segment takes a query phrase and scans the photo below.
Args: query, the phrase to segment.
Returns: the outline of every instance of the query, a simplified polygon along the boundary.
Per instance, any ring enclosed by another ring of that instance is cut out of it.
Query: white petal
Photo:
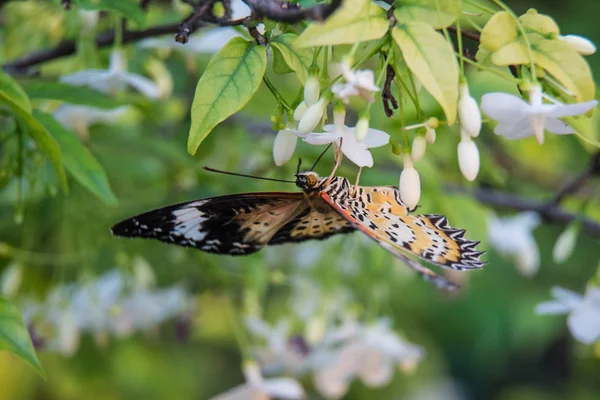
[[[244,384],[235,387],[219,395],[213,397],[209,400],[264,400],[264,394],[258,389],[248,384]]]
[[[482,96],[481,103],[481,110],[490,117],[496,120],[509,123],[517,119],[519,120],[525,116],[529,109],[530,105],[521,98],[511,94],[505,93],[489,93]]]
[[[372,351],[367,355],[363,361],[361,370],[360,370],[359,375],[367,387],[379,387],[387,385],[391,380],[394,373],[394,369],[388,357],[382,351]]]
[[[600,338],[600,307],[596,307],[588,302],[584,302],[582,306],[575,310],[568,318],[568,326],[575,339],[586,344],[592,344]]]
[[[303,134],[306,134],[313,131],[320,122],[322,118],[324,112],[327,105],[327,101],[323,98],[308,108],[300,120],[298,124],[298,131]]]
[[[463,130],[473,137],[477,137],[480,132],[482,124],[482,120],[481,115],[479,108],[475,99],[469,95],[460,99],[458,103],[459,117],[461,125]]]
[[[298,137],[288,130],[280,130],[276,136],[273,147],[273,153],[274,161],[277,166],[281,166],[291,159],[292,156],[296,147]]]
[[[405,166],[401,173],[399,185],[400,193],[402,202],[410,209],[414,209],[417,205],[420,198],[420,180],[418,172],[413,168],[406,168]]]
[[[556,105],[553,110],[548,113],[548,116],[556,118],[571,116],[575,116],[583,114],[587,112],[597,106],[598,102],[595,100],[586,102],[566,105]]]
[[[160,92],[158,86],[154,82],[149,79],[137,74],[130,73],[126,73],[122,75],[126,82],[147,97],[151,99],[159,98]]]
[[[303,100],[302,102],[298,104],[298,105],[294,111],[294,116],[293,114],[294,120],[299,121],[303,116],[307,110],[308,108],[305,102]]]
[[[536,314],[540,315],[563,314],[567,313],[572,309],[565,304],[558,301],[547,301],[537,305],[535,310]]]
[[[566,134],[570,134],[575,133],[575,130],[565,122],[561,120],[549,117],[545,119],[544,124],[545,129],[552,133],[561,135]]]
[[[364,142],[367,148],[373,148],[383,146],[389,143],[390,135],[383,131],[371,128],[368,131],[367,135],[363,142]]]
[[[349,129],[345,135],[344,133],[341,149],[345,156],[351,161],[360,167],[373,167],[373,160],[372,155],[364,142],[358,142],[354,133],[354,129]]]
[[[474,181],[478,174],[480,166],[480,158],[478,149],[474,141],[468,139],[460,141],[457,149],[459,166],[462,174],[469,181]]]
[[[525,276],[532,276],[536,274],[539,269],[540,263],[540,259],[539,250],[532,236],[523,243],[521,248],[516,253],[516,258],[517,266],[521,274]]]
[[[248,330],[255,336],[264,338],[268,338],[271,334],[272,330],[271,326],[261,319],[254,316],[248,316],[245,320],[245,324]]]
[[[596,52],[596,48],[595,44],[588,39],[584,37],[577,35],[564,35],[566,36],[559,35],[559,39],[567,43],[576,51],[580,54],[585,55],[590,55]]]
[[[316,373],[313,378],[314,385],[318,392],[323,396],[328,399],[339,399],[343,397],[346,393],[348,391],[349,385],[348,381],[343,377],[332,376],[326,373]]]
[[[262,391],[271,397],[276,398],[296,400],[294,399],[302,399],[304,396],[304,391],[302,387],[295,379],[289,378],[277,378],[275,379],[268,379],[263,381],[259,386]]]
[[[71,74],[61,76],[59,79],[60,82],[69,84],[75,86],[79,86],[88,85],[92,83],[97,83],[98,81],[102,81],[106,79],[111,75],[108,71],[104,70],[96,69],[90,69],[82,71]]]
[[[503,136],[510,140],[515,140],[525,138],[534,135],[528,116],[521,119],[514,122],[501,122],[495,127],[494,132],[499,135]]]
[[[411,155],[414,161],[414,162],[418,162],[425,155],[427,142],[424,136],[418,135],[420,136],[417,136],[413,139]]]
[[[575,248],[576,242],[577,242],[578,230],[575,225],[572,224],[560,234],[557,240],[553,249],[553,258],[556,264],[560,264],[565,262],[572,254]]]
[[[316,103],[319,99],[320,91],[320,84],[318,78],[314,76],[310,76],[307,80],[304,89],[304,100],[305,104],[309,107]]]
[[[435,142],[436,138],[436,133],[435,129],[428,127],[427,128],[425,137],[427,141],[427,143],[432,144]]]
[[[343,136],[337,132],[323,133],[318,133],[314,132],[307,135],[303,140],[309,144],[318,145],[326,144],[334,142]]]
[[[551,291],[552,294],[557,300],[566,305],[571,309],[575,309],[579,307],[584,301],[584,297],[579,294],[569,290],[559,287],[553,287]]]

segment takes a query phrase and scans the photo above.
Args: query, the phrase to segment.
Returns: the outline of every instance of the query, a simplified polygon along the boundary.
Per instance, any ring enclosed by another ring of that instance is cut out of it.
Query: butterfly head
[[[306,171],[304,172],[300,172],[296,174],[296,185],[303,190],[310,189],[314,188],[319,182],[319,178],[318,174],[312,171]]]

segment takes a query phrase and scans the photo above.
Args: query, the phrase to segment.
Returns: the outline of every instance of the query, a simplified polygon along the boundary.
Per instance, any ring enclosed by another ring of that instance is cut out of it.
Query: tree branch
[[[482,203],[497,207],[508,208],[519,211],[534,211],[540,214],[545,220],[567,224],[580,217],[579,215],[564,210],[557,205],[550,205],[546,202],[536,201],[519,196],[494,190],[484,189],[481,188],[470,191],[463,187],[453,186],[448,186],[447,191],[451,193],[464,193],[469,194]],[[595,236],[600,237],[600,223],[584,217],[581,221],[583,229],[589,234]]]
[[[342,0],[333,0],[328,4],[323,3],[307,9],[302,9],[298,3],[281,2],[276,0],[242,0],[252,9],[252,15],[258,19],[265,17],[275,21],[289,23],[296,23],[305,20],[310,20],[323,21],[328,17],[342,4]]]

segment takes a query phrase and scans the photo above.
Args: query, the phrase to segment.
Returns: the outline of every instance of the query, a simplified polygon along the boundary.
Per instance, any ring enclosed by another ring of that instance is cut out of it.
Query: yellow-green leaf
[[[112,206],[116,205],[118,201],[111,189],[105,172],[102,166],[87,148],[81,144],[76,134],[66,129],[50,115],[44,113],[38,110],[34,110],[33,115],[52,135],[58,143],[64,160],[64,164],[68,172],[83,186],[107,205]]]
[[[554,20],[550,17],[546,15],[537,13],[537,11],[531,8],[527,13],[519,17],[519,20],[526,29],[542,35],[560,35],[560,30],[558,26]]]
[[[509,43],[505,45],[496,51],[491,55],[491,60],[495,65],[502,66],[525,64],[529,64],[529,56],[527,50],[527,46],[523,42],[519,41],[514,41],[516,42]]]
[[[458,96],[458,66],[452,45],[446,41],[444,37],[429,25],[421,22],[409,22],[409,23],[396,26],[392,31],[392,36],[400,48],[405,61],[410,70],[420,80],[427,91],[438,101],[445,113],[449,124],[454,124],[456,116]]]
[[[0,350],[5,350],[15,355],[28,363],[43,377],[45,376],[42,366],[37,357],[27,328],[16,307],[10,303],[7,299],[0,297]]]
[[[389,22],[385,11],[376,5],[370,0],[345,0],[340,8],[324,22],[313,22],[299,37],[293,44],[298,47],[302,47],[343,44],[351,44],[381,38],[387,31],[389,26]]]
[[[58,144],[48,132],[32,115],[31,103],[23,89],[9,76],[0,69],[0,102],[7,104],[20,119],[24,122],[27,127],[27,132],[35,142],[40,151],[48,157],[59,179],[60,184],[65,192],[68,190],[67,178],[63,167],[61,154]]]
[[[291,33],[286,33],[277,36],[270,41],[271,46],[278,50],[288,66],[295,72],[302,84],[305,84],[306,80],[308,77],[308,69],[312,63],[313,55],[313,50],[309,48],[299,48],[292,45],[292,43],[299,37],[295,34]]]
[[[568,44],[559,40],[540,40],[532,44],[532,48],[536,64],[544,69],[568,89],[573,92],[575,99],[579,101],[587,101],[595,99],[595,84],[588,64],[582,56],[580,55]]]
[[[143,27],[145,23],[145,14],[137,1],[133,0],[78,0],[80,7],[84,9],[91,10],[108,11],[115,12],[130,20],[134,21],[138,26]]]
[[[267,60],[265,48],[240,37],[236,37],[229,41],[211,60],[197,85],[191,111],[191,124],[187,147],[190,154],[194,155],[198,147],[215,126],[245,106],[258,89],[265,73]]]
[[[461,15],[461,0],[396,0],[394,15],[396,19],[399,23],[405,23],[413,21],[418,21],[427,23],[433,27],[439,29],[449,26]]]
[[[480,47],[492,52],[494,52],[506,45],[517,40],[519,33],[516,21],[513,18],[508,12],[498,12],[488,21],[481,33],[480,42]]]

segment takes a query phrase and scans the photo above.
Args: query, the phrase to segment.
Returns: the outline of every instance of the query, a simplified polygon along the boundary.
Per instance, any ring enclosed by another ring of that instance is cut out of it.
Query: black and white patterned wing
[[[204,251],[220,254],[243,255],[255,252],[267,244],[282,227],[309,209],[302,193],[288,193],[272,192],[270,193],[255,193],[232,195],[203,199],[169,206],[141,214],[116,224],[111,230],[114,235],[133,238],[137,237],[153,239],[181,246],[197,248]]]

